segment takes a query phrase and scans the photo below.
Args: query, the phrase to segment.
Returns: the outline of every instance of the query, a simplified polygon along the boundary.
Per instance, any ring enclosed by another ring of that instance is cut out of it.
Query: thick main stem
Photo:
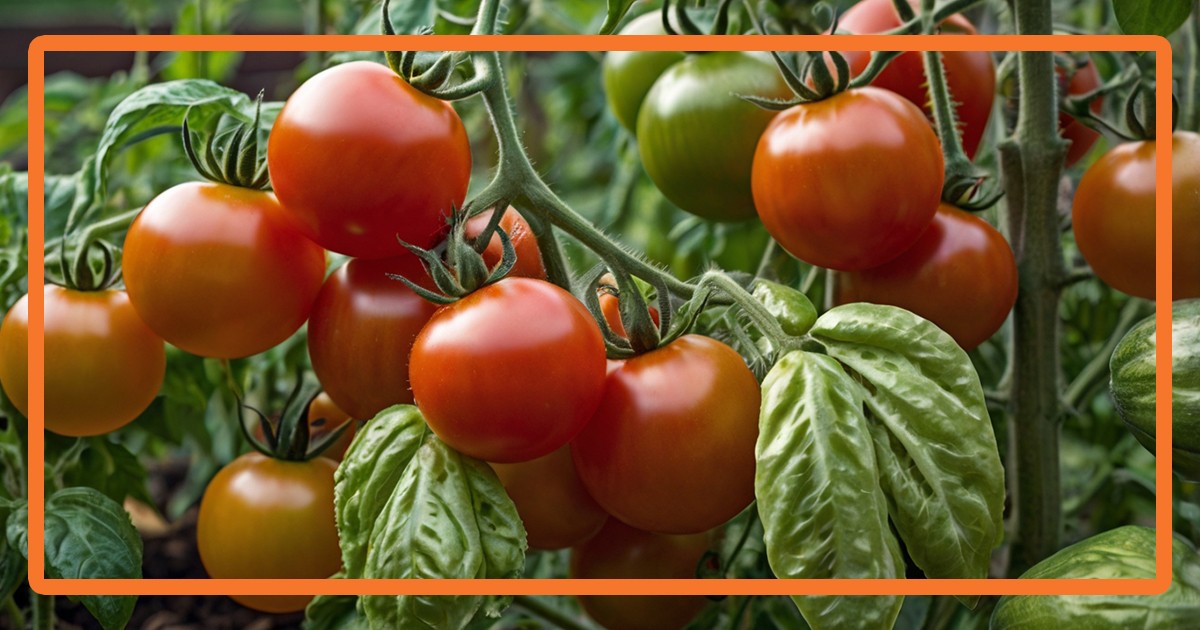
[[[1052,52],[1020,52],[1018,57],[1020,81],[1019,110],[1016,133],[1000,149],[1008,203],[1008,218],[1019,270],[1019,292],[1014,311],[1012,359],[1013,381],[1011,434],[1013,442],[1008,476],[1015,481],[1016,504],[1016,530],[1010,574],[1017,575],[1058,549],[1062,524],[1059,455],[1059,332],[1058,311],[1061,282],[1065,274],[1057,211],[1058,190],[1066,147],[1057,132],[1057,103]],[[1051,34],[1052,25],[1050,0],[1015,0],[1017,34]]]

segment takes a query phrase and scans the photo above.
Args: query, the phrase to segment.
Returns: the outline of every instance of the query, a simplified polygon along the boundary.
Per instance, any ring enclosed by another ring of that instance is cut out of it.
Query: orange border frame
[[[221,595],[233,593],[260,595],[310,594],[375,595],[706,595],[718,592],[731,595],[1150,595],[1163,593],[1171,583],[1171,289],[1171,143],[1158,143],[1156,181],[1157,295],[1157,376],[1156,577],[1152,579],[723,579],[438,579],[434,580],[374,579],[48,579],[44,577],[44,354],[43,350],[44,224],[44,53],[99,51],[245,51],[462,50],[466,51],[749,50],[831,50],[1142,51],[1155,52],[1157,77],[1171,76],[1172,53],[1168,40],[1158,36],[1052,35],[761,36],[757,35],[705,36],[452,36],[314,35],[142,36],[46,35],[33,40],[29,49],[29,307],[30,311],[29,522],[29,583],[38,593],[62,595]],[[1170,81],[1159,81],[1156,94],[1157,111],[1171,110]],[[1159,116],[1155,125],[1158,138],[1171,135],[1170,116]]]

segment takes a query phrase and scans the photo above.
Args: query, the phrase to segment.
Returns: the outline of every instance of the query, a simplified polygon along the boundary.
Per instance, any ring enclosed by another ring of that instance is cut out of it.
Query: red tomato
[[[44,414],[46,430],[66,436],[92,436],[111,432],[133,421],[149,406],[159,392],[165,374],[165,351],[163,343],[138,317],[125,292],[116,290],[82,292],[47,284],[43,291],[44,353]],[[29,411],[28,349],[29,337],[29,298],[26,294],[13,305],[0,327],[0,382],[16,408],[27,417]]]
[[[956,111],[960,125],[964,150],[970,158],[975,155],[989,121],[995,96],[995,66],[990,53],[985,51],[951,51],[941,54],[950,92],[958,104]],[[899,94],[932,116],[922,53],[913,51],[904,53],[892,60],[872,84]],[[881,33],[902,26],[892,0],[863,0],[846,11],[839,21],[839,29],[861,34]],[[953,15],[940,25],[940,33],[976,35],[975,27],[962,15]],[[851,73],[856,76],[866,69],[870,53],[862,52],[844,53],[851,66]]]
[[[361,61],[338,65],[318,73],[298,88],[288,99],[273,126],[268,145],[268,162],[273,188],[285,207],[298,221],[308,236],[325,248],[351,256],[380,259],[405,253],[397,238],[422,247],[432,247],[443,235],[453,207],[461,207],[467,190],[471,164],[470,146],[460,118],[449,104],[419,92],[384,65]]]
[[[260,353],[284,341],[305,322],[325,274],[325,251],[299,233],[284,216],[273,194],[222,184],[190,182],[173,187],[154,198],[136,218],[125,238],[122,266],[130,301],[148,326],[169,343],[196,355],[218,358],[238,358]]]
[[[310,443],[320,440],[348,423],[349,425],[342,435],[323,452],[322,456],[338,462],[342,461],[354,437],[356,430],[356,421],[333,402],[326,392],[322,392],[311,402],[307,413],[310,433]]]
[[[1065,166],[1069,167],[1085,156],[1100,137],[1099,133],[1065,113],[1059,113],[1059,128],[1063,138],[1071,142],[1065,161]],[[1061,90],[1065,87],[1060,84],[1066,82],[1065,91],[1068,96],[1078,96],[1089,93],[1100,86],[1100,77],[1094,65],[1089,59],[1087,63],[1076,70],[1067,83],[1064,72],[1056,67]],[[1091,111],[1097,115],[1101,112],[1103,98],[1098,98],[1089,105]]]
[[[582,543],[597,533],[608,518],[608,514],[593,500],[579,479],[574,467],[569,446],[564,446],[550,454],[527,462],[512,464],[490,464],[516,506],[527,533],[529,548],[542,550],[562,549]]]
[[[303,463],[269,458],[257,452],[250,452],[240,457],[219,471],[206,488],[200,506],[196,529],[199,555],[206,570],[212,578],[282,579],[289,578],[327,578],[340,570],[342,565],[334,514],[334,474],[336,463],[322,456]],[[266,596],[232,595],[233,599],[250,608],[271,613],[302,611],[313,596]]]
[[[1088,167],[1076,191],[1072,213],[1075,238],[1081,252],[1099,278],[1118,290],[1130,295],[1151,299],[1155,297],[1155,140],[1119,144]],[[1172,140],[1172,241],[1173,299],[1200,298],[1200,134],[1181,131],[1174,134]]]
[[[513,208],[509,207],[500,221],[499,228],[508,234],[518,258],[508,276],[546,279],[546,273],[535,235],[527,221]],[[503,246],[499,235],[494,233],[482,255],[489,270],[498,264],[503,257]],[[484,231],[493,213],[491,209],[471,218],[467,223],[465,233],[468,238],[475,238]]]
[[[943,203],[931,224],[914,245],[898,257],[879,267],[857,272],[839,272],[836,283],[836,303],[841,304],[860,301],[901,307],[929,320],[947,332],[966,350],[973,349],[989,338],[1001,327],[1016,300],[1018,285],[1017,270],[1012,251],[1004,237],[981,218]]]
[[[410,404],[413,400],[409,385],[409,355],[417,335],[437,310],[437,306],[419,297],[400,281],[387,277],[389,273],[400,275],[419,283],[429,283],[425,270],[415,256],[409,254],[390,259],[376,260],[353,259],[329,276],[321,290],[312,309],[308,327],[308,348],[314,371],[325,390],[336,405],[355,418],[370,419],[385,408],[398,404]]]
[[[757,212],[773,238],[791,254],[810,264],[847,271],[871,268],[893,259],[914,243],[929,224],[939,204],[943,182],[943,160],[939,142],[920,110],[892,92],[870,87],[847,91],[821,101],[789,108],[774,119],[760,139],[753,164],[752,183]]]
[[[571,551],[570,577],[580,579],[691,579],[697,577],[697,568],[713,539],[709,533],[675,536],[651,533],[635,529],[610,518],[599,534]],[[578,599],[589,616],[608,630],[676,630],[687,625],[706,605],[706,598],[699,596],[656,597],[652,596],[586,596]]]
[[[475,458],[498,463],[523,462],[547,455],[569,442],[591,418],[603,390],[606,365],[605,350],[600,328],[584,306],[568,292],[548,282],[524,278],[507,278],[482,288],[438,311],[417,337],[410,360],[410,380],[415,400],[433,431],[452,448]]]
[[[602,400],[593,419],[572,443],[576,467],[588,491],[606,511],[633,527],[659,533],[682,534],[703,532],[723,524],[744,509],[754,497],[755,445],[757,440],[760,393],[757,381],[736,351],[718,341],[697,335],[686,335],[663,347],[627,360],[609,375]]]
[[[611,330],[619,337],[628,337],[628,335],[621,316],[619,299],[616,295],[606,292],[602,292],[599,297],[601,309],[606,322]],[[656,325],[660,323],[660,314],[656,307],[650,306],[649,310],[652,320]]]

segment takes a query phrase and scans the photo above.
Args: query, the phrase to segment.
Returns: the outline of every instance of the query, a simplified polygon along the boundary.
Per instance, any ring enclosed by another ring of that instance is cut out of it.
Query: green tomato
[[[776,113],[739,98],[746,95],[775,99],[786,99],[792,94],[770,57],[742,52],[713,52],[691,55],[666,70],[647,94],[638,115],[637,137],[641,157],[647,172],[664,196],[687,212],[713,221],[738,221],[757,217],[751,189],[751,167],[759,138]]]
[[[672,51],[611,51],[605,57],[603,64],[603,83],[609,106],[621,125],[632,132],[636,130],[638,112],[644,99],[657,79],[667,68],[684,59],[684,53]],[[660,12],[652,11],[631,21],[620,31],[620,35],[665,35]]]

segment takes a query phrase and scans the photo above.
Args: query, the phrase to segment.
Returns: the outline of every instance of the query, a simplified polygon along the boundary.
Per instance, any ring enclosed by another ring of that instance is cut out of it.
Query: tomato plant
[[[926,230],[910,248],[896,258],[878,267],[860,271],[839,273],[836,280],[835,301],[840,304],[863,301],[902,307],[931,321],[953,336],[964,349],[974,349],[994,334],[1004,322],[1017,297],[1018,281],[1016,264],[1010,247],[1002,235],[981,218],[943,203]]]
[[[589,420],[601,396],[605,370],[604,348],[599,328],[582,303],[562,289],[544,281],[522,278],[508,278],[484,287],[435,313],[413,344],[409,368],[413,396],[429,424],[442,440],[461,452],[490,462],[507,463],[526,461],[547,455],[569,442]]]
[[[517,257],[516,262],[508,275],[518,277],[546,279],[546,273],[536,239],[536,237],[527,221],[514,209],[509,207],[500,221],[498,228],[506,233],[511,241]],[[503,253],[503,246],[499,235],[493,234],[482,254],[484,262],[491,269],[501,261]],[[473,217],[467,222],[465,233],[468,238],[476,238],[484,231],[493,213],[491,209]]]
[[[754,458],[759,400],[758,383],[741,357],[724,343],[697,335],[686,335],[657,350],[627,360],[610,374],[595,416],[572,443],[572,450],[580,477],[596,501],[617,518],[634,527],[660,533],[683,534],[706,531],[725,523],[748,505],[753,498]]]
[[[43,293],[45,370],[44,392],[46,429],[65,436],[89,436],[107,433],[129,424],[148,407],[158,394],[164,378],[165,356],[163,342],[139,318],[125,292],[116,290],[78,291],[47,284]],[[29,361],[29,299],[26,294],[11,308],[0,327],[0,381],[9,397],[22,414],[28,415]]]
[[[684,210],[710,220],[733,221],[754,218],[754,203],[750,188],[750,172],[756,142],[775,114],[734,96],[748,94],[771,98],[783,98],[789,95],[786,85],[768,58],[738,51],[692,54],[662,73],[642,102],[637,125],[638,147],[645,170],[665,197]],[[710,89],[714,85],[722,86],[721,90]]]
[[[466,193],[471,164],[470,146],[460,118],[448,103],[425,96],[382,65],[365,62],[352,62],[333,67],[312,77],[289,97],[273,126],[268,147],[268,161],[272,185],[283,206],[312,240],[329,250],[358,257],[379,258],[395,256],[405,252],[396,238],[423,247],[432,246],[442,235],[452,208],[461,206]]]
[[[134,221],[125,237],[122,268],[130,301],[146,324],[167,342],[195,355],[219,358],[238,358],[260,353],[284,341],[305,322],[325,274],[325,252],[294,228],[271,193],[214,183],[184,183],[156,195]]]
[[[352,259],[328,277],[318,294],[308,320],[308,347],[313,369],[332,401],[352,417],[368,419],[390,405],[412,402],[409,380],[409,355],[418,334],[436,311],[436,306],[421,298],[403,284],[387,275],[394,274],[420,279],[425,274],[415,256],[407,255],[383,260]]]
[[[1081,253],[1101,280],[1129,295],[1150,299],[1155,297],[1155,140],[1119,144],[1100,158],[1084,173],[1075,194],[1072,212],[1074,235]],[[1200,297],[1200,135],[1190,132],[1176,132],[1171,139],[1172,162],[1172,182],[1173,298],[1178,299]]]
[[[701,561],[713,541],[708,532],[674,536],[640,531],[611,518],[597,535],[571,551],[570,577],[580,579],[646,578],[684,579],[695,578]],[[608,630],[671,630],[685,627],[706,605],[706,598],[694,596],[656,597],[640,596],[606,597],[591,596],[579,598],[587,614]]]
[[[964,151],[972,158],[977,152],[990,118],[995,98],[996,71],[991,54],[985,51],[949,51],[942,54],[948,85],[955,103]],[[872,85],[895,92],[932,115],[929,111],[929,96],[922,57],[920,52],[906,52],[897,57],[872,81]],[[865,34],[882,33],[902,26],[892,0],[863,0],[852,7],[839,18],[839,28],[852,33]],[[978,31],[963,15],[953,15],[939,25],[939,33],[959,35],[974,35]],[[870,56],[861,52],[848,54],[852,72],[857,75],[866,69]]]
[[[943,181],[943,161],[939,142],[918,108],[891,92],[871,87],[844,92],[821,101],[799,105],[780,114],[764,132],[755,153],[753,167],[754,206],[767,229],[778,243],[797,258],[815,265],[845,271],[868,269],[893,259],[914,243],[935,215]]]
[[[576,473],[569,446],[564,446],[548,455],[526,462],[511,464],[490,464],[515,505],[526,530],[530,549],[564,549],[584,542],[596,534],[608,519],[608,515],[590,496]]]

